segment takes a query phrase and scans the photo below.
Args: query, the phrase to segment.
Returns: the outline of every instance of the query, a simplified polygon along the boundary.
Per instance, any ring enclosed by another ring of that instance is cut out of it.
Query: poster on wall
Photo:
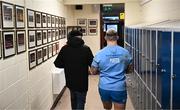
[[[59,52],[59,42],[56,42],[56,54],[60,53]]]
[[[51,30],[48,30],[48,43],[52,41],[52,37]]]
[[[34,69],[32,68],[36,67],[36,50],[32,50],[34,51],[29,51],[29,70]]]
[[[52,56],[52,51],[53,51],[52,47],[53,47],[51,43],[49,46],[48,44],[48,55],[50,59]]]
[[[80,26],[86,26],[87,24],[87,19],[77,19],[77,25]]]
[[[53,56],[56,55],[56,43],[52,44],[53,48]]]
[[[42,27],[46,28],[47,26],[47,15],[44,13],[42,13]]]
[[[25,31],[26,30],[21,30],[23,31],[17,31],[16,34],[16,38],[17,52],[18,54],[26,51],[26,39],[25,34],[26,36]]]
[[[46,44],[48,42],[47,35],[47,30],[43,30],[42,38],[43,36],[42,40],[43,38],[43,44]]]
[[[43,60],[42,55],[42,48],[40,48],[36,50],[37,56],[37,65],[41,64]]]
[[[2,28],[14,28],[14,8],[13,4],[8,3],[4,2],[2,2]]]
[[[43,62],[47,60],[48,58],[48,49],[46,45],[45,48],[44,46],[42,50],[43,58]]]
[[[28,27],[30,28],[35,27],[35,11],[28,9],[27,10],[27,19]]]
[[[94,28],[88,28],[88,35],[92,35],[93,36],[97,35],[97,28],[96,27]]]
[[[2,53],[1,40],[2,40],[1,37],[1,31],[0,33],[0,60],[2,57]]]
[[[97,19],[88,19],[88,27],[97,27]]]
[[[52,27],[55,27],[55,16],[51,16]]]
[[[35,47],[36,45],[35,31],[36,30],[29,30],[28,33],[28,45],[29,49]]]
[[[55,30],[52,30],[52,39],[54,42],[56,38],[56,34],[55,36],[56,33]]]
[[[35,15],[36,20],[35,18],[35,20],[36,24],[35,22],[36,26],[37,27],[39,27],[37,28],[41,27],[41,12],[37,12],[36,10]]]
[[[25,13],[24,15],[25,11],[24,13],[24,7],[18,6],[16,4],[15,8],[16,12],[16,28],[25,28]]]
[[[5,58],[15,55],[15,44],[14,31],[4,31],[3,34],[2,38],[3,36],[3,52],[4,56],[3,57]]]
[[[41,30],[37,30],[36,33],[36,46],[38,46],[42,45],[42,31]]]
[[[51,27],[51,15],[47,15],[47,23],[48,27]]]

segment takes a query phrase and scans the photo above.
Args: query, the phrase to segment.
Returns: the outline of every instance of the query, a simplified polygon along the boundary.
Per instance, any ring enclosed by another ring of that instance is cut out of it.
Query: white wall
[[[29,72],[28,57],[28,51],[25,51],[27,52],[5,59],[1,59],[0,62],[0,110],[6,109],[8,110],[13,109],[20,110],[24,109],[29,110],[27,109],[38,110],[49,110],[53,103],[52,84],[52,74],[51,76],[52,71],[55,67],[54,68],[53,62],[56,57],[56,56],[38,66],[30,71]],[[63,2],[59,0],[7,0],[3,0],[6,2],[12,3],[18,5],[25,6],[23,7],[47,13],[64,17],[71,17],[71,15],[67,15],[67,12],[72,13],[69,7],[71,6],[64,6]],[[61,46],[63,46],[67,39],[63,39],[59,41]],[[67,24],[69,23],[68,21]],[[26,28],[27,30],[27,25]]]
[[[74,13],[73,20],[73,25],[77,25],[77,19],[83,18],[90,19],[97,19],[98,21],[98,25],[97,29],[98,29],[97,35],[93,36],[89,36],[89,35],[83,37],[84,40],[86,45],[88,45],[91,49],[94,54],[100,49],[100,19],[99,21],[100,17],[100,9],[99,4],[96,8],[96,9],[92,6],[94,5],[83,5],[83,10],[75,10],[75,5],[73,8],[74,11],[72,12]],[[87,33],[88,35],[88,30]]]
[[[153,0],[149,2],[142,6],[141,5],[142,15],[142,22],[148,22],[163,21],[169,19],[180,19],[180,15],[179,12],[180,8],[179,3],[180,5],[180,0]]]

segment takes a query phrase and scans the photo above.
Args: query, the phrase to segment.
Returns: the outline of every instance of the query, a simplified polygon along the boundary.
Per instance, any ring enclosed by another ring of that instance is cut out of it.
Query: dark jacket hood
[[[67,42],[67,45],[74,47],[80,47],[84,45],[84,41],[80,38],[76,37],[71,37],[73,38],[69,38]]]

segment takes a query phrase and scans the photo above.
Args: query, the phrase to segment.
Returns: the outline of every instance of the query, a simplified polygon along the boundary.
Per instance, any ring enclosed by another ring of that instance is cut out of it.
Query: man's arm
[[[99,74],[99,72],[97,68],[92,66],[91,65],[90,71],[92,75]]]

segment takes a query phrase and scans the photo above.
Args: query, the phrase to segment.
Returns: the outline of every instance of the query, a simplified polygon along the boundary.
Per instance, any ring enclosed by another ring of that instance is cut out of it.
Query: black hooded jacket
[[[69,39],[68,38],[67,44],[61,48],[60,52],[56,59],[54,63],[56,67],[60,68],[64,68],[65,71],[66,85],[69,89],[81,92],[84,92],[88,90],[88,66],[92,66],[91,65],[93,59],[93,55],[89,47],[85,45],[84,46],[84,42],[81,38],[73,37]]]

